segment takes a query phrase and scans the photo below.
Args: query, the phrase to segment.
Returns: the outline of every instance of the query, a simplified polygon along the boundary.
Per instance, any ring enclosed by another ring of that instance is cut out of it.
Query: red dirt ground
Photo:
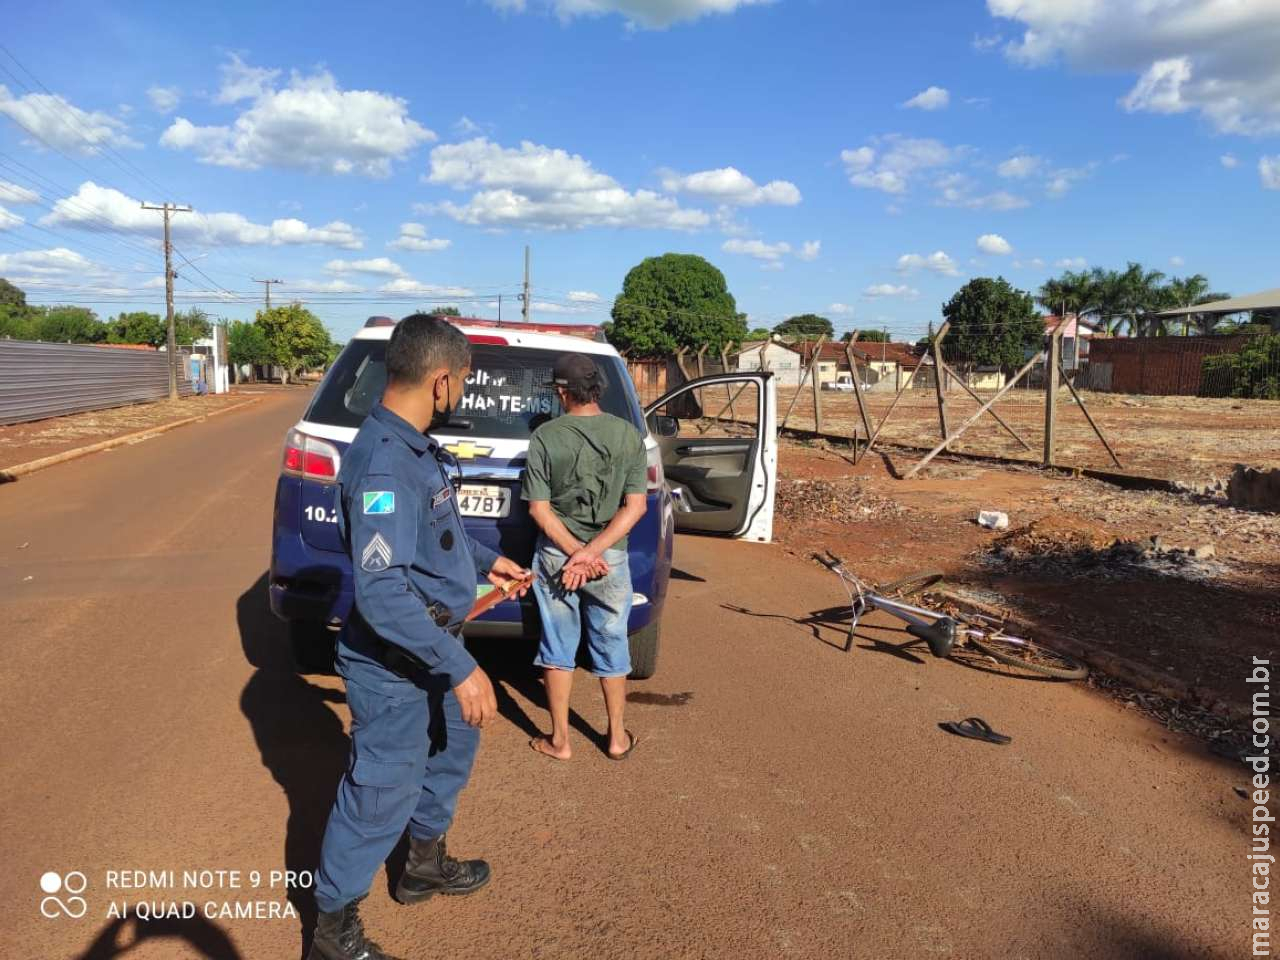
[[[1122,462],[1118,470],[1066,391],[1060,397],[1057,427],[1056,459],[1059,464],[1113,470],[1145,476],[1201,483],[1228,476],[1236,462],[1259,467],[1280,467],[1280,402],[1186,397],[1158,397],[1084,393],[1086,406]],[[1042,392],[1017,389],[998,402],[994,409],[1033,449],[1026,451],[986,414],[951,447],[954,451],[1041,461],[1044,435],[1044,398]],[[941,441],[935,392],[912,389],[905,395],[880,435],[886,441],[931,448]],[[861,427],[854,396],[825,390],[822,395],[824,432],[851,436],[856,422]],[[958,390],[947,398],[949,427],[952,433],[979,408],[977,404]],[[787,425],[809,430],[814,428],[812,390],[804,388]],[[888,410],[893,394],[868,393],[869,416],[874,430]],[[780,421],[790,404],[796,389],[781,386],[778,399]]]
[[[1196,688],[1204,705],[1244,702],[1244,681],[1250,656],[1273,646],[1280,622],[1280,516],[1249,514],[1206,499],[1174,494],[1126,491],[1098,481],[1064,478],[1031,469],[1008,469],[938,461],[911,481],[895,480],[887,468],[888,458],[870,457],[856,468],[824,444],[783,443],[780,453],[778,540],[799,556],[830,548],[869,580],[883,582],[928,568],[942,569],[950,583],[998,595],[1000,601],[1031,622],[1164,673]],[[1105,547],[1117,539],[1144,541],[1155,535],[1171,546],[1215,545],[1215,558],[1159,572],[1120,564],[1081,547]],[[992,547],[1005,535],[979,527],[975,521],[980,508],[1008,512],[1014,540],[1033,546],[1008,563],[992,559]]]

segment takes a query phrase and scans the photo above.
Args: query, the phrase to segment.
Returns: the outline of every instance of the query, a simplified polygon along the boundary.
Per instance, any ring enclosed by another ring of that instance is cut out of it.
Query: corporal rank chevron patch
[[[379,572],[385,570],[390,566],[392,557],[392,550],[390,546],[380,533],[375,533],[363,550],[361,556],[361,565],[364,570],[370,572]]]

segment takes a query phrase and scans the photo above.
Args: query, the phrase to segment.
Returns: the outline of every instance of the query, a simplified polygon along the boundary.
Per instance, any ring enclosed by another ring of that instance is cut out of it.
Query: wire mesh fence
[[[1052,461],[1056,465],[1109,470],[1196,482],[1227,476],[1237,461],[1264,468],[1280,466],[1280,336],[1099,339],[1090,344],[1059,337],[1059,372],[1054,399]],[[799,344],[803,373],[777,377],[779,423],[831,436],[893,446],[898,463],[905,470],[948,437],[948,452],[1046,463],[1048,356],[1026,356],[1020,365],[983,365],[961,360],[943,338],[938,353],[901,344],[857,344],[851,367],[843,344]],[[655,362],[662,376],[634,363],[631,370],[646,404],[698,372],[690,353],[677,360]],[[723,365],[704,356],[703,373],[719,372]]]

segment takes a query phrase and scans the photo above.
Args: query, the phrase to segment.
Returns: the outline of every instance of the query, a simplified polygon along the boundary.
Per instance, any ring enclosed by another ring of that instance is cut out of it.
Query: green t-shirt
[[[555,513],[574,536],[587,543],[605,528],[617,512],[626,494],[645,493],[647,488],[647,458],[641,435],[631,423],[610,414],[603,413],[592,416],[561,415],[536,429],[530,439],[527,465],[522,482],[522,498],[527,501],[542,500],[549,501]],[[625,536],[614,547],[623,549],[628,541]]]

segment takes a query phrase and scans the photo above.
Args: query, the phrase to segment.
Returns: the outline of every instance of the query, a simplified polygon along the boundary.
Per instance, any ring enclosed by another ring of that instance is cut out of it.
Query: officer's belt
[[[369,625],[357,608],[353,606],[350,618],[359,620],[370,643],[366,653],[396,675],[415,682],[430,673],[428,666],[407,650],[383,639]],[[442,629],[454,637],[459,637],[462,632],[462,623],[449,626],[450,612],[441,604],[434,602],[427,607],[428,616]]]

